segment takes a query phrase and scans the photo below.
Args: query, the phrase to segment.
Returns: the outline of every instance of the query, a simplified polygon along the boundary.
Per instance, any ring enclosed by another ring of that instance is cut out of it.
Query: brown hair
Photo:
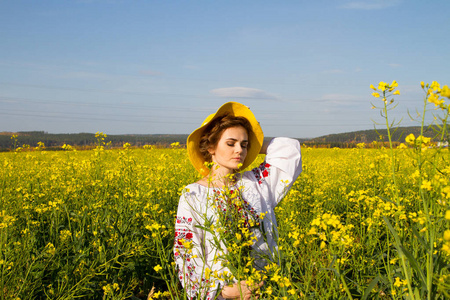
[[[224,131],[229,128],[236,127],[242,127],[246,130],[248,135],[253,132],[252,127],[249,121],[244,117],[234,116],[229,114],[225,114],[213,120],[204,130],[200,139],[199,146],[199,150],[206,162],[212,162],[212,156],[208,150],[216,147]],[[246,148],[250,148],[250,142]]]

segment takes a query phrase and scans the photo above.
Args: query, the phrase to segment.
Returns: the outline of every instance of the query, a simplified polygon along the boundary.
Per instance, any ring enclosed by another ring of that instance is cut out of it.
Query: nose
[[[241,153],[243,150],[242,146],[238,143],[236,143],[235,150],[236,153]]]

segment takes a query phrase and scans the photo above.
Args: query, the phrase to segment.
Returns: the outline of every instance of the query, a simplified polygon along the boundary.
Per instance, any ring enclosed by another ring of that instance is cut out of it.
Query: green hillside
[[[62,145],[67,144],[81,148],[89,149],[95,146],[97,142],[95,134],[91,133],[61,134],[52,134],[42,131],[33,131],[29,132],[4,132],[0,133],[0,149],[7,151],[14,148],[14,142],[11,138],[12,134],[17,135],[15,147],[22,147],[27,144],[31,147],[37,147],[38,142],[43,142],[47,148],[59,149]],[[300,142],[310,146],[325,147],[354,147],[359,143],[364,143],[368,144],[374,141],[383,142],[388,141],[387,134],[387,130],[373,130],[375,129],[326,135],[310,139],[297,137]],[[128,143],[133,146],[154,145],[161,147],[168,147],[171,143],[178,142],[182,145],[186,144],[187,134],[140,134],[131,134],[127,135],[108,135],[104,142],[111,142],[110,147],[122,147],[123,143]],[[405,137],[412,132],[416,136],[420,136],[420,126],[414,127],[401,127],[391,130],[393,142],[404,142]],[[433,127],[428,127],[423,134],[427,137],[435,138],[435,131]]]

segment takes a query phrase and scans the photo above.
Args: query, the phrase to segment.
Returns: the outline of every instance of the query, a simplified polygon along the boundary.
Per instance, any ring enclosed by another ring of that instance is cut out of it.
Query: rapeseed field
[[[200,179],[188,159],[186,150],[174,143],[170,149],[132,148],[128,143],[121,149],[106,150],[105,135],[99,132],[97,149],[80,152],[65,144],[62,151],[47,151],[42,144],[34,149],[18,149],[0,154],[0,299],[186,299],[178,281],[173,261],[174,225],[178,200],[184,186]],[[279,232],[280,264],[268,264],[264,270],[253,270],[250,258],[240,271],[240,276],[251,282],[265,281],[259,299],[444,299],[450,297],[450,152],[425,137],[408,135],[399,147],[394,148],[388,143],[360,144],[354,149],[314,149],[302,144],[303,172],[276,210]],[[448,140],[447,118],[449,107],[444,101],[448,88],[433,84],[424,86],[424,106],[434,104],[442,122],[441,131],[436,133],[436,140]],[[373,87],[389,127],[388,108],[397,93],[396,82]],[[251,243],[251,235],[236,234],[236,241]],[[252,167],[262,162],[262,155]]]

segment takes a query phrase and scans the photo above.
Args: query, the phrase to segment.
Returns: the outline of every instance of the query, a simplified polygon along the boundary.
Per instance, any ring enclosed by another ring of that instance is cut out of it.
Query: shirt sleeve
[[[300,147],[298,140],[287,138],[274,138],[268,146],[265,161],[258,167],[252,170],[253,173],[261,188],[267,191],[263,194],[270,194],[267,198],[268,203],[273,209],[281,201],[302,171],[302,161]]]
[[[214,278],[214,271],[218,266],[214,263],[210,253],[205,236],[206,234],[204,230],[200,228],[204,223],[205,217],[199,209],[196,194],[185,190],[180,198],[175,226],[174,254],[178,272],[179,279],[187,295],[188,299],[216,299],[216,294],[223,286],[224,282]]]

